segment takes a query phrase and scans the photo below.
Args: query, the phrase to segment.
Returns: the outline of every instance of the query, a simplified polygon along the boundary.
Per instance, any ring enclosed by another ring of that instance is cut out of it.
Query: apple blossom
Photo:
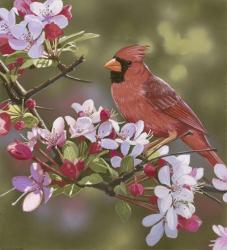
[[[130,184],[128,188],[130,192],[133,196],[139,196],[143,195],[144,191],[144,186],[140,183],[134,183]]]
[[[114,156],[110,159],[112,167],[114,168],[118,168],[121,167],[121,163],[124,157],[127,156],[131,156],[133,158],[134,162],[134,166],[135,166],[139,165],[142,161],[141,159],[137,159],[137,157],[141,155],[143,153],[144,147],[143,145],[139,144],[133,146],[131,153],[129,153],[131,145],[127,142],[129,141],[125,141],[122,143],[121,144],[120,148],[122,156],[123,157],[119,156]]]
[[[60,13],[60,15],[64,15],[68,20],[69,22],[72,18],[72,5],[65,5]]]
[[[53,123],[53,124],[51,132],[49,130],[45,129],[41,129],[40,128],[39,133],[41,137],[44,141],[44,143],[48,145],[47,147],[48,149],[59,146],[60,147],[62,147],[64,144],[66,140],[66,136],[65,123],[63,118],[62,117],[58,117]]]
[[[30,8],[33,13],[38,17],[41,22],[42,20],[43,25],[49,24],[53,22],[54,23],[60,27],[61,29],[65,28],[68,24],[68,18],[63,14],[65,13],[61,14],[62,10],[63,12],[63,4],[62,0],[48,0],[43,3],[39,2],[34,2],[30,4]],[[35,17],[31,15],[27,15],[26,17],[28,21],[30,18],[34,18]]]
[[[10,34],[11,30],[11,29],[16,23],[16,18],[14,10],[12,8],[10,11],[4,8],[0,8],[0,35],[5,35]]]
[[[218,178],[214,178],[212,179],[212,183],[216,189],[222,191],[226,191],[226,192],[223,196],[223,201],[227,203],[227,167],[223,164],[216,164],[214,168],[214,172]]]
[[[32,12],[30,8],[30,4],[35,1],[33,0],[14,0],[14,6],[17,10],[20,16],[23,17],[28,14],[32,14]]]
[[[211,240],[212,244],[209,245],[211,246],[213,250],[226,250],[227,248],[227,227],[224,227],[220,225],[213,225],[213,227],[212,227],[214,232],[218,235],[218,238],[215,240]]]
[[[48,173],[43,171],[43,170],[38,163],[33,163],[30,168],[31,175],[30,177],[24,176],[19,176],[15,177],[12,179],[12,183],[15,189],[21,192],[23,192],[23,195],[12,205],[15,205],[20,199],[21,198],[25,196],[22,207],[23,207],[23,211],[28,212],[35,210],[41,203],[43,199],[46,204],[51,197],[53,192],[53,188],[48,187],[51,183],[51,179]]]
[[[28,140],[27,144],[29,147],[31,151],[33,151],[35,146],[36,146],[37,142],[40,138],[40,129],[41,128],[36,127],[32,128],[32,130],[27,132],[27,138]]]
[[[32,58],[38,58],[42,55],[44,51],[43,44],[45,37],[43,30],[43,26],[41,22],[37,19],[35,19],[28,22],[22,21],[21,23],[16,25],[11,28],[11,32],[12,36],[9,37],[9,44],[13,50],[23,50],[28,51],[28,55]]]

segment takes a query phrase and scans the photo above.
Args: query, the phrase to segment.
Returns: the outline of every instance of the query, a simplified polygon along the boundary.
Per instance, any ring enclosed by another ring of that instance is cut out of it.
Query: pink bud
[[[17,66],[21,66],[24,62],[24,58],[20,57],[16,59],[16,62]]]
[[[181,216],[178,216],[178,230],[181,230],[191,232],[197,232],[202,224],[202,220],[196,215],[192,215],[192,217],[188,219],[185,218]]]
[[[102,111],[100,113],[100,118],[102,122],[106,122],[105,121],[109,120],[111,114],[109,110],[107,109],[102,109]]]
[[[14,52],[14,51],[9,45],[8,40],[8,36],[6,35],[0,35],[0,53],[4,55],[10,54]]]
[[[59,26],[52,22],[53,23],[47,24],[46,24],[44,28],[45,32],[45,36],[47,40],[52,41],[53,41],[63,35],[64,33],[63,31]]]
[[[65,160],[63,164],[60,168],[60,171],[67,177],[72,180],[73,180],[77,179],[75,178],[78,177],[79,173],[77,169],[73,163],[73,162],[66,160]]]
[[[156,175],[156,168],[150,163],[149,163],[145,165],[144,168],[144,173],[149,177],[155,177]]]
[[[166,166],[166,161],[162,159],[159,159],[157,162],[157,163],[160,168],[164,166],[165,164]]]
[[[79,172],[83,171],[85,167],[85,164],[83,160],[79,160],[76,164],[75,166]]]
[[[96,154],[101,152],[102,150],[102,148],[100,144],[96,142],[92,143],[91,143],[89,147],[89,154]]]
[[[25,127],[25,123],[22,121],[17,121],[14,126],[15,129],[19,131],[23,130]]]
[[[144,191],[144,188],[142,184],[138,183],[134,183],[130,185],[129,184],[129,188],[128,186],[130,193],[134,196],[139,196],[143,195]]]
[[[7,148],[8,153],[13,157],[18,160],[28,160],[32,159],[32,153],[29,147],[25,144],[21,142],[17,141],[15,142],[10,144]]]
[[[34,109],[36,106],[36,101],[35,100],[30,98],[31,99],[26,100],[25,104],[26,108],[30,109]]]
[[[30,4],[34,1],[36,0],[14,0],[14,7],[17,9],[20,16],[23,17],[28,14],[33,14],[30,9]]]
[[[11,118],[9,114],[5,112],[1,113],[0,114],[0,136],[3,135],[7,135],[9,133],[11,125]]]
[[[1,103],[0,104],[0,109],[6,111],[9,109],[9,103],[7,102],[3,102]]]
[[[72,9],[72,5],[65,5],[62,10],[60,14],[60,15],[64,15],[69,21],[72,19],[72,15],[71,11]]]

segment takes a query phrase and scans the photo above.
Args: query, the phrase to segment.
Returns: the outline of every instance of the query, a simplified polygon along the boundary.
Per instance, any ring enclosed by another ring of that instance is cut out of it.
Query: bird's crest
[[[147,45],[132,45],[127,47],[126,47],[120,50],[116,53],[116,56],[123,59],[133,61],[133,62],[140,61],[138,62],[143,61],[144,57],[146,53],[146,50],[151,46]]]

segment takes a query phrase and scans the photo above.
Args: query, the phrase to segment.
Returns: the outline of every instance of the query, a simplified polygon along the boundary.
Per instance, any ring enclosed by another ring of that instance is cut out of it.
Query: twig
[[[27,99],[37,94],[48,87],[55,82],[66,75],[68,73],[74,70],[75,66],[76,67],[84,61],[84,57],[83,56],[81,57],[68,67],[64,68],[66,69],[54,77],[42,83],[36,87],[26,92],[25,99]]]
[[[74,81],[87,83],[91,83],[91,81],[78,78],[75,77],[67,74],[64,76],[69,79]]]

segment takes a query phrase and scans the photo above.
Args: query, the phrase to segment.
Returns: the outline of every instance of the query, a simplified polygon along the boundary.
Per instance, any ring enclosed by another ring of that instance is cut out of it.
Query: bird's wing
[[[206,130],[201,122],[197,116],[193,111],[184,101],[181,97],[177,95],[175,91],[166,83],[158,77],[153,77],[144,84],[144,95],[146,99],[150,104],[155,106],[155,108],[159,109],[166,114],[199,131],[206,133]]]

